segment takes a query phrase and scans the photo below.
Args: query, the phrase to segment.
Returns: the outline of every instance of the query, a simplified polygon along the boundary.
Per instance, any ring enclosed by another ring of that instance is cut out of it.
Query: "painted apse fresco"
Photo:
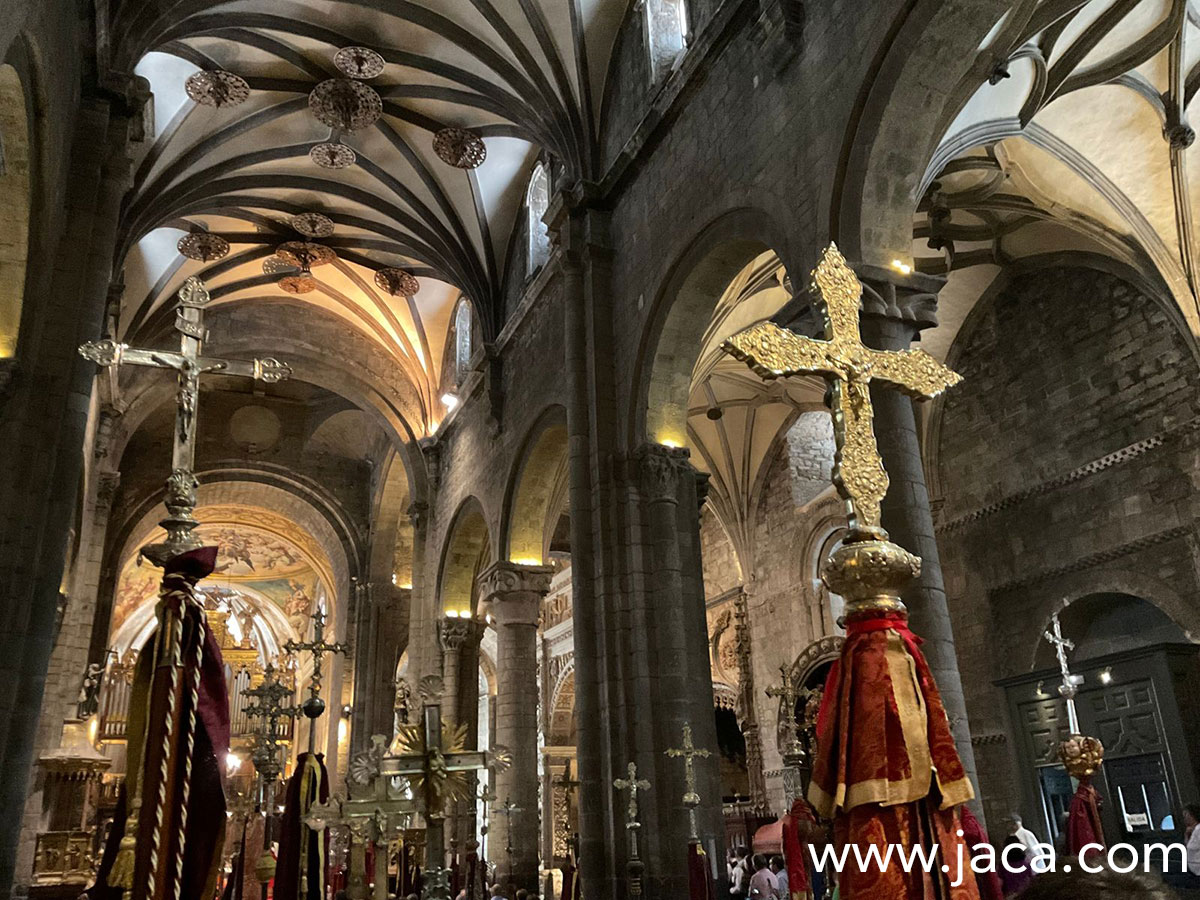
[[[306,634],[309,617],[319,603],[327,607],[327,587],[332,581],[326,554],[309,533],[293,522],[267,510],[216,506],[199,509],[197,517],[201,524],[197,532],[204,543],[220,547],[215,572],[201,583],[200,588],[218,599],[236,595],[241,599],[237,606],[248,606],[260,613],[255,618],[269,626],[279,644],[294,635],[279,634],[280,615],[265,605],[276,606],[296,637]],[[138,565],[137,554],[133,552],[123,565],[117,585],[111,630],[116,647],[136,647],[142,638],[144,611],[156,602],[161,572],[148,564]],[[161,539],[165,533],[158,529],[138,546]]]

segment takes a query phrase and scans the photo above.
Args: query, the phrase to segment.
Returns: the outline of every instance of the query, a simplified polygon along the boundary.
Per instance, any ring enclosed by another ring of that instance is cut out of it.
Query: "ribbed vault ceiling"
[[[519,249],[511,243],[533,163],[544,152],[568,176],[587,174],[594,144],[594,110],[602,91],[610,49],[626,3],[609,0],[304,0],[182,0],[117,4],[108,32],[116,69],[134,70],[149,79],[154,95],[155,135],[137,165],[135,185],[124,212],[118,262],[124,266],[126,290],[119,322],[126,341],[166,323],[173,294],[186,276],[201,273],[218,303],[252,303],[260,298],[284,296],[277,281],[289,273],[274,255],[279,244],[300,238],[290,222],[295,215],[316,211],[334,221],[334,233],[319,240],[337,252],[338,261],[312,270],[318,286],[300,298],[336,314],[386,348],[417,385],[426,406],[426,423],[413,423],[418,433],[431,431],[442,414],[436,389],[452,310],[460,295],[472,301],[484,338],[494,337],[500,326],[500,296]],[[340,48],[364,46],[383,57],[383,71],[359,81],[379,94],[383,114],[372,123],[346,132],[323,123],[309,106],[309,95],[319,83],[346,77],[334,64]],[[249,86],[249,97],[237,104],[215,107],[197,104],[184,92],[187,78],[200,70],[232,72]],[[476,169],[449,166],[434,151],[434,136],[444,128],[465,128],[483,140],[487,159]],[[196,232],[217,233],[232,245],[227,257],[205,263],[186,259],[175,250],[180,236]],[[391,294],[374,284],[377,269],[399,267],[418,277],[420,289],[414,297]],[[313,145],[337,141],[351,148],[357,161],[344,169],[323,168],[309,157]]]

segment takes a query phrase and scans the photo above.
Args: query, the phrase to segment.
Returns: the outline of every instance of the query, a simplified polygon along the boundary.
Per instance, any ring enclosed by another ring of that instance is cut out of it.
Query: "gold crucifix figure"
[[[836,451],[833,473],[834,484],[847,504],[850,529],[878,530],[881,525],[880,507],[890,484],[875,441],[869,383],[874,380],[886,382],[914,398],[932,398],[961,381],[961,377],[922,350],[882,351],[867,347],[860,337],[859,316],[862,284],[833,243],[824,252],[813,274],[815,292],[819,295],[824,311],[826,340],[804,337],[767,321],[740,332],[723,343],[723,349],[747,363],[761,378],[768,379],[804,374],[822,374],[832,385]]]

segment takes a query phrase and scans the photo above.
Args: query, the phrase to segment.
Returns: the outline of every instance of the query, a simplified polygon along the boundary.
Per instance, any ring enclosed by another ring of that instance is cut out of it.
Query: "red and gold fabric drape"
[[[833,819],[835,844],[865,849],[874,844],[884,853],[888,846],[905,851],[915,846],[938,849],[942,858],[932,872],[906,871],[894,857],[888,866],[857,866],[853,851],[839,877],[840,895],[847,900],[976,900],[980,897],[962,838],[956,807],[974,797],[959,756],[938,690],[904,612],[867,612],[848,619],[842,655],[830,672],[818,721],[818,747],[808,796],[819,816]]]

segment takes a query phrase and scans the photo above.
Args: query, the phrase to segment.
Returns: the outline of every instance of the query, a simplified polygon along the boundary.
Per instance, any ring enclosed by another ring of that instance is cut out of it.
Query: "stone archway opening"
[[[25,289],[31,206],[31,148],[24,86],[18,73],[12,65],[4,64],[0,66],[0,361],[16,357]]]

